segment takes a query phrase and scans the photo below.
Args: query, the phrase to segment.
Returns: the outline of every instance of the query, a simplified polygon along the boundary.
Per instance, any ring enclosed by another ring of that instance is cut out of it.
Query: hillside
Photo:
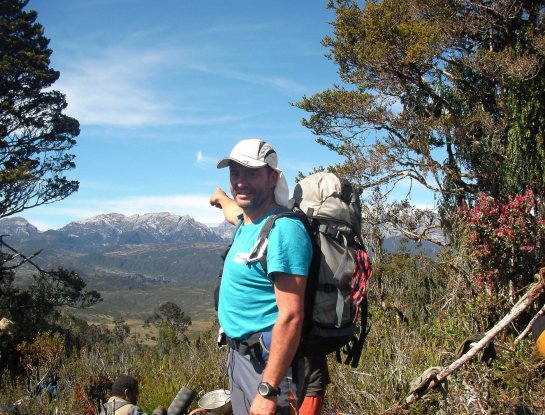
[[[191,316],[197,327],[200,320],[209,322],[212,315],[211,289],[221,269],[221,253],[225,250],[232,226],[224,224],[216,229],[202,224],[187,216],[181,216],[165,213],[127,216],[111,213],[68,224],[60,229],[42,232],[22,218],[8,218],[0,221],[0,233],[8,244],[27,256],[42,251],[32,260],[43,269],[62,267],[75,271],[87,282],[87,288],[99,291],[104,301],[86,310],[78,310],[77,314],[91,321],[102,321],[107,317],[143,320],[163,302],[173,301]],[[20,283],[25,283],[36,269],[25,267],[18,274]]]

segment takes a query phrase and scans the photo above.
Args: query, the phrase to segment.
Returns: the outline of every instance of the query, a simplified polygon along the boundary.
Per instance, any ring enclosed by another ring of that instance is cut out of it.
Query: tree
[[[545,1],[475,0],[398,0],[366,1],[361,8],[354,0],[331,0],[328,5],[336,14],[332,36],[324,39],[323,44],[331,50],[329,56],[338,66],[342,84],[301,100],[296,105],[312,114],[302,122],[318,136],[317,141],[345,157],[345,162],[333,169],[360,183],[363,189],[379,189],[383,195],[402,182],[417,182],[437,195],[442,230],[450,231],[450,215],[465,203],[472,204],[481,192],[500,200],[529,189],[536,196],[536,214],[543,219],[545,212],[545,50]],[[391,217],[396,218],[403,209],[398,206]],[[426,232],[422,232],[411,237],[424,237]],[[419,227],[427,232],[432,227]]]
[[[74,137],[79,136],[79,124],[77,120],[62,114],[67,105],[64,95],[57,91],[49,89],[59,77],[59,72],[49,68],[51,51],[42,26],[35,22],[38,14],[34,11],[23,11],[29,0],[0,0],[0,218],[11,215],[32,207],[50,203],[63,199],[78,190],[79,182],[64,177],[64,172],[74,168],[74,155],[67,153],[76,143]]]
[[[130,328],[126,322],[123,318],[115,318],[113,322],[114,323],[113,332],[114,336],[116,340],[119,344],[123,344],[124,342],[128,337],[130,333]]]
[[[180,344],[180,342],[186,339],[185,334],[188,328],[192,323],[191,318],[184,313],[178,305],[172,302],[166,302],[161,304],[146,321],[147,324],[151,323],[159,328],[159,337],[158,344],[164,353],[168,353],[171,349]]]
[[[6,365],[14,367],[17,363],[18,356],[14,349],[22,342],[31,342],[41,333],[48,331],[64,331],[59,325],[60,307],[85,308],[102,301],[99,293],[93,290],[85,291],[86,284],[76,273],[62,268],[54,270],[43,270],[34,263],[31,258],[23,255],[12,248],[0,237],[0,248],[14,251],[10,254],[0,251],[0,314],[12,320],[14,324],[13,333],[3,346],[3,353],[5,350],[10,359],[0,361],[0,371],[4,369]],[[33,275],[33,282],[25,287],[20,281],[16,282],[16,270],[24,264],[28,264],[34,267],[38,273]]]

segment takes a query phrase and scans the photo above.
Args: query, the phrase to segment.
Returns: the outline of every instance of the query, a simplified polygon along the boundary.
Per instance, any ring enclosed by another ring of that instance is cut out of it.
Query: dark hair
[[[114,382],[112,386],[112,393],[114,396],[123,397],[126,389],[132,392],[136,391],[138,387],[138,383],[136,379],[128,375],[120,375]]]

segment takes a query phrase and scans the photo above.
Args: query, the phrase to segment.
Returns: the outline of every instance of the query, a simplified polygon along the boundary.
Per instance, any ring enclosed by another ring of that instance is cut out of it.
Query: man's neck
[[[243,209],[243,219],[245,224],[249,224],[257,222],[269,212],[275,208],[279,206],[275,201],[271,201],[270,203],[264,204],[257,209]]]

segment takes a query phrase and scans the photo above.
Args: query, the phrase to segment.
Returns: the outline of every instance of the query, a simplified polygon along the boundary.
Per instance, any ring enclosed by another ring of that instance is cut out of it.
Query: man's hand
[[[252,403],[250,410],[250,415],[276,415],[277,400],[277,396],[271,397],[264,397],[258,394],[257,394]]]
[[[230,224],[236,225],[238,221],[238,215],[241,211],[241,209],[234,200],[227,195],[221,188],[217,188],[214,193],[210,198],[210,204],[215,207],[222,209],[225,218]]]
[[[214,193],[210,198],[210,204],[213,206],[221,209],[222,208],[222,204],[224,200],[229,198],[225,192],[220,188],[216,188],[215,192]]]

